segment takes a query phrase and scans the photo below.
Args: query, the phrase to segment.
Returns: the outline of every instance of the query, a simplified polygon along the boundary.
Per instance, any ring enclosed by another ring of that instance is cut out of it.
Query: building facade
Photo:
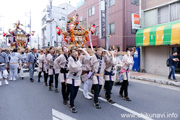
[[[6,37],[3,37],[3,34],[4,30],[3,29],[4,27],[0,19],[0,47],[3,48],[8,48],[9,47],[8,42],[6,39]],[[1,17],[1,16],[0,15],[0,17]]]
[[[2,20],[2,16],[0,16],[0,47],[1,47],[3,40],[3,25],[2,22],[3,24]]]
[[[0,46],[1,46],[3,39],[3,31],[1,23],[0,24]]]
[[[131,31],[131,14],[133,13],[137,13],[139,8],[137,5],[133,4],[131,0],[109,0],[109,15],[108,13],[109,21],[109,46],[113,46],[114,45],[118,47],[121,51],[126,50],[127,47],[130,47],[135,46],[135,34],[132,34]],[[82,0],[78,6],[78,10],[74,11],[68,15],[70,17],[75,16],[78,12],[81,21],[83,21],[83,25],[85,26],[86,30],[94,24],[96,25],[96,30],[95,35],[98,36],[97,42],[97,46],[100,46],[105,47],[105,39],[102,38],[102,28],[103,24],[101,17],[101,11],[103,7],[104,9],[105,3],[106,2],[100,2],[103,0]]]
[[[173,50],[178,50],[176,51],[180,52],[180,22],[180,1],[178,0],[158,0],[154,1],[146,0],[142,0],[141,7],[141,23],[142,29],[137,31],[136,36],[136,45],[141,48],[141,58],[140,62],[141,64],[139,69],[144,70],[148,73],[162,75],[168,75],[170,69],[166,66],[166,62],[172,53]],[[176,69],[176,73],[180,72],[180,67],[179,65]]]
[[[42,29],[41,27],[42,33],[42,43],[43,41],[42,45],[43,47],[48,46],[53,46],[57,47],[60,46],[62,39],[62,37],[57,35],[56,32],[56,26],[60,27],[62,29],[60,30],[65,30],[66,28],[67,19],[67,15],[76,9],[76,8],[70,5],[70,4],[65,3],[63,4],[62,4],[58,6],[53,6],[52,9],[52,20],[50,20],[50,16],[49,12],[50,6],[48,6],[43,10],[42,15],[41,24],[42,22]],[[52,36],[50,36],[50,24],[52,24]]]

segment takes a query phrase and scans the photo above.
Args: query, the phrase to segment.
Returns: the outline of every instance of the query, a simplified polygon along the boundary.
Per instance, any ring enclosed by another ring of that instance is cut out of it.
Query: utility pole
[[[106,4],[105,9],[106,7],[106,13],[105,11],[106,15],[106,30],[105,41],[106,45],[105,43],[106,47],[106,50],[110,49],[109,48],[109,13],[108,8],[109,10],[108,6],[109,8],[109,0],[106,0],[105,6]]]
[[[52,35],[52,23],[50,23],[50,46],[54,45],[53,44]],[[50,20],[52,20],[52,0],[50,0],[50,11],[49,9],[50,13]]]
[[[123,37],[125,44],[124,45],[124,49],[126,52],[127,46],[127,39],[126,35],[127,31],[127,25],[126,27],[127,23],[127,5],[126,0],[124,2],[124,18],[125,16],[124,21],[125,21],[124,24],[125,27],[124,30],[125,28],[124,33],[124,39]]]
[[[31,39],[31,32],[32,34],[31,29],[31,9],[30,11],[30,47],[32,47],[31,42],[32,44]]]
[[[58,47],[58,36],[56,32],[56,47]],[[56,22],[56,24],[56,29],[58,26]]]
[[[142,20],[142,10],[141,6],[142,4],[142,0],[139,0],[139,10],[140,22],[141,29],[143,25],[144,28],[144,24],[141,24],[145,22],[143,21]]]
[[[38,36],[38,51],[40,49],[39,46],[40,46],[39,43],[39,33]]]
[[[140,20],[141,18],[141,10],[142,12],[141,8],[142,10],[141,6],[142,2],[143,1],[139,0],[139,10]]]

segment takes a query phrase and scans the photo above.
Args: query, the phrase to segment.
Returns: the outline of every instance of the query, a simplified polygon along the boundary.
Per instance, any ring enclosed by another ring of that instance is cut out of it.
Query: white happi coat
[[[66,69],[68,72],[67,66],[68,64],[68,60],[69,56],[67,56],[64,54],[60,55],[59,58],[58,56],[54,62],[54,68],[58,70],[59,70],[59,76],[61,83],[65,82],[67,77],[67,72],[63,73],[63,70],[61,69]]]
[[[80,75],[81,77],[82,70],[81,66],[83,65],[81,63],[78,59],[76,62],[72,56],[69,57],[68,67],[69,73],[68,71],[67,79],[66,83],[68,84],[72,84],[74,86],[80,86],[81,84]]]
[[[50,53],[47,55],[48,69],[48,75],[53,75],[53,70],[54,64],[53,57]]]
[[[82,81],[84,81],[88,80],[88,75],[89,73],[92,69],[90,61],[91,61],[91,57],[86,55],[84,55],[81,57],[82,69],[82,73],[81,77]]]
[[[102,59],[98,59],[96,54],[94,55],[93,55],[91,59],[92,71],[96,73],[95,74],[92,79],[92,83],[95,84],[103,85],[104,83],[104,71],[106,67],[106,64],[111,64],[112,60],[113,59],[108,59],[111,57],[103,56],[100,58]],[[101,60],[101,69],[99,69],[100,67],[99,68],[100,64],[99,65],[100,61]]]
[[[47,72],[46,65],[47,63],[45,54],[43,54],[41,55],[40,53],[38,59],[39,63],[38,67],[39,71],[40,72],[44,71]]]
[[[123,80],[127,80],[130,79],[130,71],[132,68],[134,64],[134,61],[132,56],[128,55],[124,55],[122,61],[121,71],[120,71],[122,75],[123,73]]]
[[[116,66],[117,64],[121,64],[121,60],[117,57],[116,57],[114,58],[113,58],[112,62],[110,64],[106,64],[105,72],[104,77],[105,81],[115,81],[116,79]],[[107,57],[109,57],[108,55]]]

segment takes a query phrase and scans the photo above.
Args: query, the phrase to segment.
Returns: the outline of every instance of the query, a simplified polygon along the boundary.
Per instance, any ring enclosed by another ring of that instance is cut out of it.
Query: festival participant
[[[108,55],[109,56],[110,56],[109,52],[105,50],[100,47],[99,46],[96,50],[95,56],[94,54],[91,58],[91,62],[93,74],[91,75],[93,75],[92,80],[93,85],[92,87],[94,91],[94,105],[97,109],[101,109],[100,105],[98,101],[98,97],[103,84],[104,84],[104,77],[103,79],[104,75],[105,66],[106,64],[110,64],[112,63],[112,59],[113,58],[109,59],[111,57],[107,57],[103,55],[103,51],[107,53]]]
[[[18,77],[18,70],[19,64],[18,63],[22,58],[21,54],[16,51],[18,51],[16,47],[10,55],[9,54],[9,58],[10,64],[9,62],[10,66],[10,79],[8,80],[14,80],[15,82],[17,75]]]
[[[8,61],[8,57],[6,53],[1,51],[3,50],[0,48],[0,87],[2,84],[2,79],[4,79],[6,86],[8,83],[7,79],[8,75],[7,69]]]
[[[49,65],[47,61],[47,56],[49,53],[49,49],[45,49],[44,51],[45,57],[45,72],[46,76],[44,80],[45,80],[44,83],[45,81],[45,86],[48,86],[47,79],[48,81],[48,77]]]
[[[46,77],[46,71],[45,66],[46,60],[44,52],[44,50],[40,50],[40,53],[38,59],[39,63],[38,68],[39,71],[38,76],[38,82],[40,82],[41,73],[43,72],[44,74],[44,83],[46,80],[45,81]]]
[[[77,113],[77,111],[75,107],[74,106],[74,101],[78,92],[79,86],[81,85],[81,81],[80,77],[82,72],[82,68],[81,67],[82,65],[80,61],[81,57],[82,56],[78,54],[78,50],[76,47],[72,47],[70,51],[71,55],[69,58],[68,67],[69,72],[68,70],[67,80],[66,83],[67,83],[69,88],[70,94],[70,109],[72,112],[73,113]],[[80,49],[79,47],[79,50],[83,50],[84,49]]]
[[[84,51],[83,54],[81,58],[82,68],[82,74],[81,78],[84,83],[84,89],[83,94],[86,99],[91,100],[92,98],[93,97],[89,96],[88,92],[90,88],[92,85],[92,81],[93,80],[89,79],[88,75],[89,75],[92,69],[91,70],[90,59],[91,59],[89,55],[86,55],[86,54]],[[88,49],[86,48],[83,49],[92,55],[92,52],[90,50],[86,50]]]
[[[59,57],[60,53],[60,51],[56,49],[54,53],[54,57],[55,57],[53,68],[54,68],[55,80],[55,92],[58,93],[59,92],[58,89],[58,81],[60,70],[59,66],[57,65],[55,61],[58,61],[56,59]]]
[[[118,49],[114,46],[110,48],[110,54],[112,55],[113,59],[113,60],[112,64],[108,64],[106,65],[104,77],[105,81],[105,86],[104,84],[106,92],[105,93],[105,97],[109,103],[113,104],[115,103],[111,98],[111,92],[113,85],[113,84],[116,79],[116,66],[117,64],[121,64],[121,62],[117,55],[118,51]]]
[[[34,72],[35,64],[37,60],[36,55],[35,55],[37,51],[34,47],[29,54],[28,52],[27,59],[27,67],[29,67],[30,81],[33,82],[34,82],[34,78],[33,80],[34,76]]]
[[[57,58],[56,59],[54,62],[54,66],[56,70],[57,69],[58,70],[59,68],[60,73],[59,73],[61,84],[61,90],[63,98],[63,104],[66,105],[68,100],[69,100],[68,95],[69,97],[69,91],[68,87],[65,83],[67,78],[68,68],[67,70],[68,60],[69,56],[70,56],[68,47],[67,46],[63,46],[62,48],[63,54],[62,54]]]
[[[130,78],[130,70],[131,70],[134,63],[132,55],[135,53],[135,48],[129,48],[128,52],[127,50],[127,55],[124,55],[122,60],[122,64],[121,71],[120,71],[123,76],[123,80],[122,85],[120,89],[119,94],[122,98],[123,96],[123,99],[127,101],[131,101],[129,97],[128,96],[128,86],[129,82],[128,81]],[[123,94],[124,92],[124,96]]]
[[[48,72],[49,78],[50,76],[49,85],[49,91],[52,91],[53,79],[54,74],[55,74],[54,65],[55,55],[54,54],[55,50],[54,52],[54,47],[51,46],[49,49],[49,53],[50,52],[47,56],[47,60],[49,67]],[[55,92],[57,92],[57,88],[55,88]]]

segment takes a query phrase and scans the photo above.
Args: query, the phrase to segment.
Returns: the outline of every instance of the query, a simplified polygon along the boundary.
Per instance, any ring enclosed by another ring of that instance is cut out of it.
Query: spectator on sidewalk
[[[173,79],[176,83],[177,81],[175,75],[175,68],[177,67],[179,60],[177,57],[178,54],[177,51],[173,51],[172,55],[170,57],[170,68],[171,70],[169,74],[168,79],[171,79],[171,76],[173,76]]]

